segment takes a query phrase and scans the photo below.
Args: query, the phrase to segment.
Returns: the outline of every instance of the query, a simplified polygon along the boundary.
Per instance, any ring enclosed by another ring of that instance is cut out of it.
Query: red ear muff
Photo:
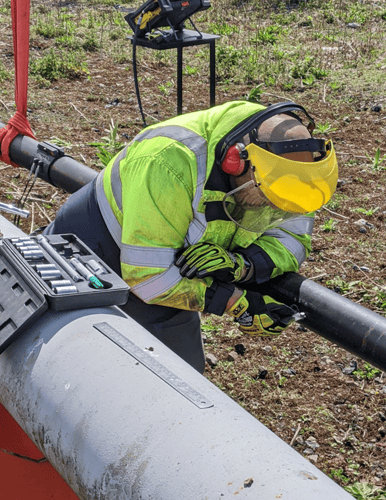
[[[221,167],[224,172],[233,176],[238,176],[244,173],[246,160],[248,156],[248,154],[243,143],[237,143],[229,148],[221,165]]]

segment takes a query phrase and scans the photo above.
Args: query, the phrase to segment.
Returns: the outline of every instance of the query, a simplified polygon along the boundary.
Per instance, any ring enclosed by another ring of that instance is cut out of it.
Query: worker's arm
[[[311,252],[311,237],[314,221],[314,213],[303,215],[287,221],[277,228],[269,230],[264,233],[251,245],[245,249],[239,248],[234,249],[235,252],[239,252],[249,260],[252,264],[254,269],[254,273],[249,282],[259,284],[286,272],[297,272],[301,265]]]
[[[198,243],[187,248],[176,260],[176,264],[180,269],[180,274],[190,279],[197,277],[202,278],[210,276],[217,281],[234,283],[239,286],[262,283],[277,275],[291,271],[297,271],[302,263],[309,253],[310,249],[310,240],[313,223],[313,216],[301,216],[286,222],[279,228],[265,232],[255,243],[246,248],[237,247],[231,252],[214,243],[206,242]]]
[[[192,209],[192,201],[195,195],[196,174],[193,168],[191,174],[181,176],[179,171],[167,162],[165,154],[159,154],[149,160],[149,155],[141,157],[136,156],[132,163],[128,162],[121,170],[122,194],[122,208],[119,222],[122,228],[121,257],[121,268],[123,278],[131,288],[131,292],[147,303],[156,304],[188,310],[206,311],[221,315],[224,311],[228,301],[234,290],[234,285],[216,285],[211,278],[189,280],[181,276],[179,270],[174,263],[178,251],[187,245],[186,236],[191,229],[200,231],[199,221],[195,219]],[[185,151],[180,151],[181,156],[180,161],[185,163],[189,173],[189,159],[184,157]]]

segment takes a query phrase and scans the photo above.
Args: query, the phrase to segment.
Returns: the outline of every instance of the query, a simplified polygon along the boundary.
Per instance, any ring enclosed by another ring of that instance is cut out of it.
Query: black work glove
[[[180,272],[181,276],[191,279],[196,277],[201,279],[210,276],[219,281],[228,282],[236,282],[242,279],[245,274],[245,267],[246,263],[241,255],[237,253],[232,253],[224,249],[219,245],[205,242],[193,245],[186,249],[176,260],[175,265],[180,268]]]
[[[282,331],[294,321],[294,312],[291,307],[276,301],[272,298],[268,296],[264,296],[256,292],[244,291],[242,297],[226,312],[235,318],[235,321],[239,323],[239,328],[243,333],[247,333],[251,335],[266,336],[275,336],[280,335]]]

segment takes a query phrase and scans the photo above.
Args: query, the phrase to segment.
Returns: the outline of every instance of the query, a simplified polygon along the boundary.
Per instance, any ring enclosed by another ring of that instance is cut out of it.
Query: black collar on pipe
[[[74,192],[90,182],[99,174],[96,171],[78,162],[69,156],[65,155],[54,160],[46,171],[38,174],[38,177],[47,182],[70,193]],[[12,141],[9,151],[11,160],[18,166],[30,170],[34,160],[37,158],[39,146],[43,144],[27,136],[19,135]],[[6,127],[0,121],[0,129]]]

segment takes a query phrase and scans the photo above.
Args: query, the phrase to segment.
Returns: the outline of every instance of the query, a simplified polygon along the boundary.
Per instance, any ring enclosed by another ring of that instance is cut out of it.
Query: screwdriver
[[[78,273],[91,283],[92,287],[97,289],[101,289],[104,288],[104,287],[101,281],[86,268],[77,258],[74,257],[70,259],[70,263],[71,263]]]

